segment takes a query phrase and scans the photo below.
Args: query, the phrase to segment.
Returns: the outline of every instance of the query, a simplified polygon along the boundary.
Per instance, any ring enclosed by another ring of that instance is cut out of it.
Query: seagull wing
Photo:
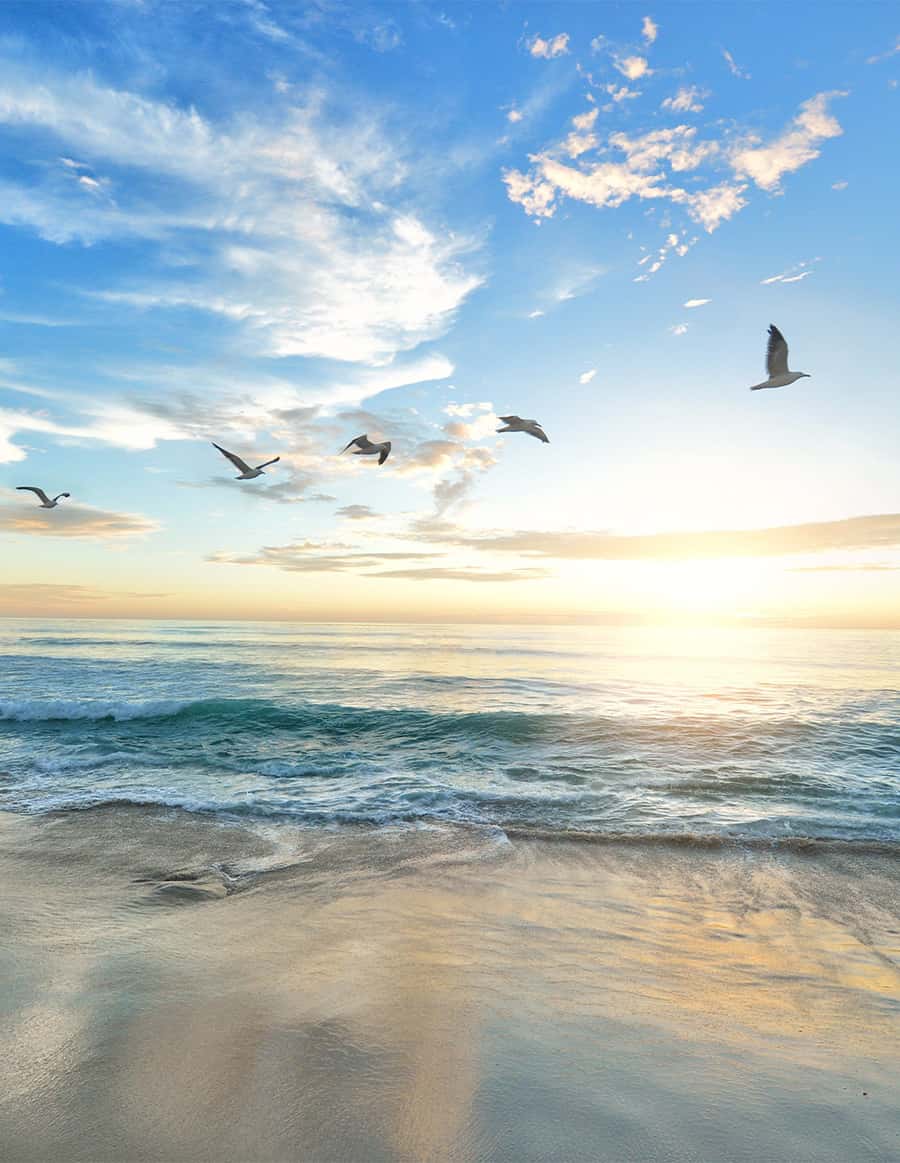
[[[278,462],[281,458],[278,456],[260,465],[256,466],[258,470],[262,469],[270,465]]]
[[[42,502],[49,503],[50,499],[44,491],[43,489],[33,486],[17,486],[18,491],[30,491],[36,494]]]
[[[531,427],[526,430],[528,434],[546,443],[549,443],[549,439],[541,426],[536,423],[534,423]]]
[[[787,373],[788,369],[788,345],[778,328],[774,324],[769,326],[769,336],[766,360],[766,369],[770,378]]]
[[[503,423],[508,424],[516,423],[520,422],[520,417],[516,415],[512,415],[508,416],[498,416],[498,419],[502,421]]]
[[[384,463],[390,454],[391,448],[390,442],[386,442],[381,451],[379,456],[378,463],[380,466]]]
[[[348,442],[348,444],[342,449],[342,453],[346,451],[351,447],[355,445],[361,450],[371,449],[373,446],[371,441],[369,441],[367,434],[364,434]]]
[[[251,467],[237,455],[230,452],[218,445],[212,442],[213,446],[237,468],[242,472],[248,472],[252,471]]]

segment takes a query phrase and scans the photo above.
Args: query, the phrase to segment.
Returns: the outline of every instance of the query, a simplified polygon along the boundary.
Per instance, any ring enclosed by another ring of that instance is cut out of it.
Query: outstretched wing
[[[787,373],[788,369],[788,345],[778,328],[774,324],[769,326],[769,336],[766,360],[766,369],[770,378]]]
[[[549,443],[549,439],[541,426],[535,423],[532,427],[528,429],[528,434],[546,443]]]
[[[372,443],[368,438],[367,434],[364,434],[348,442],[348,444],[340,451],[345,452],[351,447],[355,445],[362,451],[373,448]]]
[[[237,468],[242,472],[248,472],[252,471],[249,465],[238,456],[230,452],[213,442],[211,442],[215,448],[233,464]]]
[[[42,502],[49,503],[49,498],[42,488],[32,486],[17,486],[18,491],[30,491],[36,494]]]
[[[510,424],[520,422],[520,418],[516,415],[512,415],[508,416],[497,416],[501,421],[506,424]]]
[[[391,448],[390,442],[386,442],[379,455],[378,464],[382,465],[386,460],[390,454]]]
[[[268,461],[263,463],[263,464],[256,466],[257,470],[261,470],[270,465],[276,463],[282,459],[278,456]]]

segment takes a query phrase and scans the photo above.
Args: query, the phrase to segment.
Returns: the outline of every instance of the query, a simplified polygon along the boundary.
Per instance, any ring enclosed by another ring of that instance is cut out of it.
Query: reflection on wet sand
[[[132,808],[85,812],[40,821],[0,814],[3,1048],[0,1057],[0,1155],[7,1160],[425,1160],[887,1159],[896,1151],[898,867],[887,857],[841,853],[795,854],[515,840],[472,829],[268,833],[188,816]]]

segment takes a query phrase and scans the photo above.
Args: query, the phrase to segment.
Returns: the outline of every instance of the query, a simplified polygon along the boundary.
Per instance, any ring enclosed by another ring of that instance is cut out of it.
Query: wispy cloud
[[[801,281],[814,273],[811,268],[819,259],[799,262],[790,267],[786,271],[765,278],[760,281],[760,285],[789,284]]]
[[[147,310],[194,310],[221,316],[241,331],[251,350],[276,357],[310,355],[367,363],[384,362],[445,331],[459,306],[482,280],[462,267],[473,240],[430,228],[411,209],[403,188],[410,166],[380,125],[377,109],[347,110],[315,87],[277,104],[266,122],[244,116],[231,124],[216,125],[194,110],[104,85],[90,75],[41,72],[39,85],[22,64],[6,59],[0,73],[0,123],[43,130],[71,155],[65,170],[99,184],[85,169],[101,162],[121,175],[138,175],[157,184],[161,194],[149,204],[131,180],[117,183],[116,204],[98,199],[75,204],[73,182],[59,183],[48,169],[43,181],[26,186],[7,179],[0,183],[0,219],[60,244],[134,236],[161,247],[175,242],[192,256],[190,280],[183,261],[169,272],[106,291],[109,300]]]
[[[668,330],[671,335],[678,337],[682,336],[688,332],[688,325],[684,323],[680,323],[675,325],[670,326]]]
[[[727,49],[723,48],[721,51],[724,59],[732,75],[740,79],[751,80],[751,74],[736,63],[733,56]]]
[[[156,521],[137,514],[108,511],[72,502],[60,504],[56,509],[48,510],[11,499],[14,494],[8,494],[10,499],[0,504],[0,532],[56,537],[107,540],[146,535],[156,532],[160,527]]]
[[[693,298],[695,299],[690,299],[684,302],[683,307],[690,309],[697,308],[708,304],[713,300],[706,298]]]
[[[451,528],[443,531],[443,539],[454,544],[493,553],[513,553],[535,558],[595,560],[673,560],[796,556],[836,550],[900,549],[900,513],[756,529],[697,532],[672,532],[638,535],[618,535],[606,532],[539,531],[473,535]]]
[[[708,95],[706,91],[694,86],[681,86],[674,95],[664,99],[661,104],[662,108],[671,112],[679,113],[692,112],[699,112],[703,110],[704,106],[703,102]]]
[[[0,584],[0,610],[5,612],[38,611],[79,608],[116,599],[154,599],[167,598],[169,594],[159,593],[123,591],[112,592],[76,584],[14,583]]]
[[[642,37],[647,45],[651,45],[656,41],[658,34],[658,26],[650,16],[644,16],[642,23]]]
[[[899,35],[894,45],[889,49],[879,54],[874,55],[867,58],[866,63],[871,65],[890,58],[900,54],[900,37]]]
[[[597,373],[596,369],[591,369],[579,375],[579,384],[585,385],[591,382],[595,377]]]

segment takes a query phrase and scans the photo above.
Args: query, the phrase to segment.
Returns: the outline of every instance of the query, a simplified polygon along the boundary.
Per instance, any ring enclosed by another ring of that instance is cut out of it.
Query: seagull
[[[355,445],[354,455],[378,455],[378,465],[383,464],[389,456],[392,445],[391,441],[386,441],[379,443],[373,442],[369,440],[366,433],[352,440],[340,452],[345,452],[351,447]]]
[[[240,475],[234,479],[241,480],[247,480],[254,479],[261,475],[264,475],[264,468],[279,461],[281,456],[277,457],[256,467],[252,467],[238,456],[226,450],[213,442],[211,442],[216,449],[231,462],[234,466],[240,470]]]
[[[550,442],[540,423],[532,419],[524,419],[515,415],[497,417],[504,423],[505,427],[497,429],[497,433],[508,432],[524,432],[546,443]]]
[[[766,360],[768,379],[751,387],[750,391],[788,386],[801,378],[810,378],[808,373],[792,372],[788,370],[788,345],[782,334],[775,325],[771,324],[769,328],[769,336]]]
[[[51,499],[41,488],[32,486],[17,486],[18,491],[30,491],[36,494],[40,500],[42,508],[51,509],[57,506],[60,498],[69,498],[70,494],[66,492],[61,493]]]

